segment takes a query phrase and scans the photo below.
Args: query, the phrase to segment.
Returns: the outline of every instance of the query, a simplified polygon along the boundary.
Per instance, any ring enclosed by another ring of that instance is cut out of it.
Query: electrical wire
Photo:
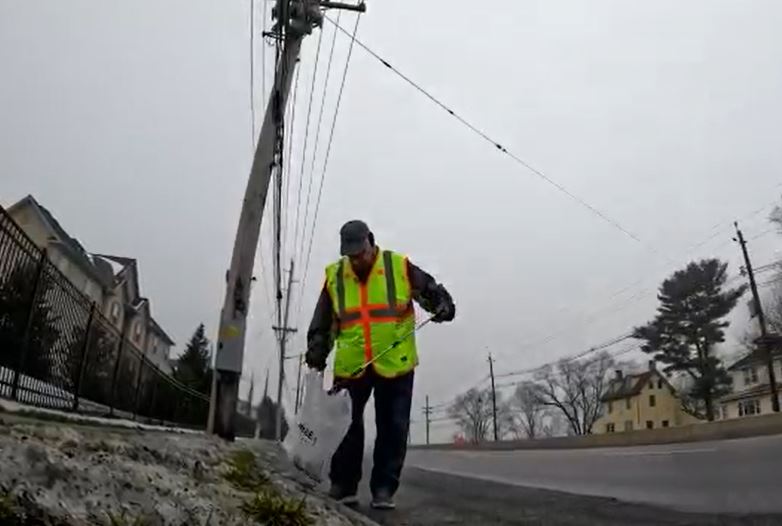
[[[338,21],[333,21],[327,16],[323,17],[334,25],[339,31],[351,38],[351,42],[355,42],[370,55],[424,96],[478,136],[521,166],[538,177],[551,186],[574,201],[594,215],[618,230],[631,239],[639,243],[643,243],[639,237],[610,216],[571,191],[562,184],[553,179],[508,149],[472,123],[453,110],[408,76],[393,66],[385,59],[339,25]]]
[[[648,294],[656,290],[657,285],[644,287],[615,305],[612,300],[648,281],[652,274],[641,278],[611,294],[606,300],[610,303],[573,322],[567,323],[567,329],[560,329],[540,338],[530,340],[520,345],[522,349],[543,345],[555,340],[590,322],[624,310],[630,305],[642,299]],[[733,228],[733,221],[725,220],[714,225],[708,230],[705,239],[696,242],[685,248],[687,260],[697,250],[720,235]],[[753,218],[776,203],[775,201],[752,210],[742,216],[742,220],[747,220]],[[732,242],[732,236],[726,235],[724,240],[712,249],[717,250]],[[553,313],[557,315],[574,310],[567,304]],[[498,355],[502,356],[505,353],[499,352]],[[782,186],[779,182],[775,187]]]
[[[268,0],[263,0],[263,14],[262,21],[263,19],[262,34],[261,59],[262,78],[261,81],[262,94],[262,99],[265,103],[266,99],[266,58],[265,41],[263,37],[267,31],[267,26]]]
[[[293,94],[289,120],[290,123],[288,135],[288,151],[287,160],[288,164],[287,175],[283,180],[284,185],[285,205],[283,208],[283,216],[282,247],[288,246],[289,228],[288,210],[290,209],[290,189],[292,169],[294,134],[295,120],[299,86],[300,68],[297,68],[295,76]],[[291,258],[295,257],[295,245],[291,251]]]
[[[333,142],[336,125],[340,109],[350,63],[354,47],[355,39],[359,26],[361,18],[361,12],[356,17],[355,25],[353,29],[352,38],[348,49],[346,61],[341,80],[330,130],[320,181],[316,202],[306,259],[304,267],[304,277],[302,283],[302,290],[306,284],[317,222],[325,179],[326,178]]]
[[[250,102],[251,116],[252,148],[255,149],[255,143],[257,139],[256,134],[256,122],[255,99],[255,44],[254,40],[255,34],[255,0],[250,0]]]
[[[495,378],[501,378],[528,374],[531,372],[535,372],[553,364],[563,361],[568,362],[579,360],[589,355],[606,349],[621,342],[632,338],[632,332],[626,332],[607,341],[571,356],[564,358],[539,366],[495,375]]]
[[[320,28],[315,57],[309,97],[305,127],[305,133],[303,143],[299,174],[299,182],[297,196],[294,230],[294,254],[299,244],[299,229],[301,206],[301,201],[304,179],[306,160],[306,156],[309,138],[310,125],[319,61],[324,31]]]
[[[300,255],[304,252],[305,238],[309,216],[309,207],[311,199],[313,178],[315,177],[315,166],[320,134],[325,107],[328,86],[331,74],[333,60],[336,43],[337,31],[335,29],[331,44],[331,48],[326,68],[323,90],[317,123],[315,130],[315,136],[309,171],[310,175],[308,184],[307,195],[304,208],[305,212],[304,219],[302,226],[302,235],[300,239],[301,244],[298,251]],[[337,21],[341,16],[341,11],[339,11]]]

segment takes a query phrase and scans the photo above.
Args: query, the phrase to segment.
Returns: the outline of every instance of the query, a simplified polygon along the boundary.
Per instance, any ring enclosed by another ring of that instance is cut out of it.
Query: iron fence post
[[[127,323],[123,323],[118,346],[116,359],[113,370],[110,388],[109,409],[109,415],[114,416],[114,408],[116,404],[116,383],[124,347]]]
[[[74,388],[74,396],[72,409],[75,413],[78,409],[81,388],[86,367],[87,360],[87,356],[91,339],[92,328],[96,309],[96,303],[93,302],[90,309],[79,359],[78,371]]]
[[[43,248],[38,264],[35,275],[29,310],[27,316],[23,338],[21,347],[17,361],[12,386],[12,400],[18,400],[18,392],[21,378],[25,365],[27,355],[30,351],[31,344],[32,330],[38,295],[41,288],[41,283],[43,278],[43,274],[47,260],[47,251]]]
[[[141,383],[142,371],[144,366],[145,358],[143,355],[139,355],[139,366],[136,377],[136,382],[134,399],[133,408],[133,420],[137,420],[140,390]]]

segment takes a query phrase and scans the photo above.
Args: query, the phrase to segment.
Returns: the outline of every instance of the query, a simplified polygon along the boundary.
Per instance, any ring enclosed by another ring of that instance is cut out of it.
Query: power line
[[[262,42],[261,51],[261,60],[262,78],[261,82],[262,94],[262,101],[266,102],[266,56],[265,41],[262,37],[261,44]],[[262,35],[265,35],[267,31],[267,20],[268,6],[267,4],[268,0],[263,0],[263,18]]]
[[[362,42],[357,39],[335,21],[326,16],[324,18],[334,25],[338,30],[349,37],[370,55],[427,98],[470,130],[475,134],[520,165],[586,209],[591,213],[621,232],[636,242],[642,243],[641,239],[617,221],[567,188],[510,151],[483,131],[449,107],[408,76],[403,73]]]
[[[349,46],[345,65],[338,94],[333,118],[330,130],[321,176],[315,208],[304,270],[304,276],[302,284],[302,289],[306,283],[317,222],[324,184],[327,172],[330,155],[333,143],[334,133],[344,91],[346,83],[347,75],[354,47],[355,37],[356,36],[361,18],[360,12],[356,18],[355,26],[353,30],[351,42]]]
[[[564,360],[565,362],[575,361],[587,356],[606,349],[628,339],[632,338],[632,332],[622,334],[596,346],[593,346],[588,349],[571,356],[564,358],[539,366],[531,368],[523,369],[506,373],[497,374],[498,378],[527,374],[538,371],[554,363],[557,363]]]
[[[614,304],[612,300],[649,280],[649,276],[645,276],[616,291],[607,297],[608,304],[586,315],[582,312],[582,317],[573,323],[568,324],[567,329],[560,329],[540,338],[529,340],[521,345],[522,348],[544,345],[587,323],[608,315],[613,314],[642,299],[647,294],[656,289],[657,285],[644,287],[625,299],[620,303]],[[705,239],[695,242],[684,249],[688,258],[696,250],[717,237],[727,229],[732,229],[732,222],[718,222],[706,231],[710,232]],[[774,204],[776,201],[766,204],[744,215],[744,220],[753,217]],[[731,235],[726,235],[725,240],[713,248],[715,250],[731,243]],[[567,304],[553,313],[557,314],[572,311],[572,307]],[[781,182],[774,187],[782,186]]]
[[[311,199],[313,178],[315,177],[315,167],[319,141],[320,132],[324,113],[327,94],[336,43],[337,30],[335,29],[331,44],[331,48],[327,64],[322,96],[317,124],[315,130],[315,136],[311,158],[310,169],[310,174],[305,205],[305,212],[300,243],[299,253],[303,255],[303,251],[305,242],[305,237],[309,216],[309,207]],[[340,11],[337,16],[338,21],[342,15]]]
[[[287,159],[288,165],[287,176],[284,180],[285,188],[284,192],[285,196],[285,206],[283,212],[284,218],[283,223],[284,229],[282,233],[282,245],[287,247],[289,234],[289,228],[288,211],[290,207],[290,188],[292,173],[292,164],[293,156],[292,156],[294,137],[294,131],[298,90],[299,86],[300,68],[297,68],[294,82],[293,97],[290,112],[290,130],[288,134],[288,152]],[[295,245],[292,250],[291,258],[295,253]]]
[[[296,211],[294,229],[294,254],[299,244],[299,227],[301,207],[301,201],[305,170],[307,149],[309,138],[310,124],[319,62],[320,54],[324,31],[321,27],[319,34],[315,57],[309,97],[305,127],[305,133],[303,143],[299,175],[299,182],[297,196]]]
[[[255,63],[255,41],[254,43],[255,31],[254,25],[255,19],[255,0],[250,0],[250,99],[251,119],[252,141],[251,143],[254,150],[256,138],[256,124],[255,101],[255,81],[254,77]]]
[[[618,357],[640,349],[640,346],[634,345],[627,348],[621,350],[615,353],[611,354],[611,358],[614,359]],[[520,380],[516,381],[508,382],[496,385],[499,388],[514,386],[519,385],[529,380]],[[554,364],[560,362],[559,361],[546,364],[535,369],[530,369],[528,374],[536,372]],[[594,363],[595,359],[590,362],[583,364],[587,367],[590,363]],[[564,360],[568,362],[572,360]]]

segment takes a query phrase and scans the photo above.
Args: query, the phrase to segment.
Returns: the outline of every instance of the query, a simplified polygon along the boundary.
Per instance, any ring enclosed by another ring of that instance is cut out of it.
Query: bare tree
[[[449,416],[456,420],[466,439],[474,444],[485,440],[492,426],[492,402],[491,391],[487,389],[480,390],[473,388],[458,397],[448,410]]]
[[[541,370],[536,376],[535,394],[542,405],[558,410],[566,419],[574,435],[590,434],[594,423],[600,415],[602,398],[605,391],[607,376],[614,363],[613,358],[606,352],[602,352],[588,361],[562,360],[554,366],[549,366]]]
[[[518,438],[525,437],[531,439],[537,438],[541,431],[542,422],[546,407],[542,402],[541,398],[538,393],[538,386],[533,382],[529,381],[525,381],[518,385],[512,396],[509,410],[510,428]]]
[[[548,438],[572,434],[572,430],[569,424],[560,411],[548,408],[544,412],[541,421],[541,436]]]

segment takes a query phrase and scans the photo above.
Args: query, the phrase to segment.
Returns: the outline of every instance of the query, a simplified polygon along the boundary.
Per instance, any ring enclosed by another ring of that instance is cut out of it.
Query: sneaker
[[[394,510],[396,507],[394,502],[393,497],[388,491],[380,490],[374,494],[371,503],[371,508],[378,510]]]
[[[356,491],[348,491],[341,487],[336,485],[332,485],[329,493],[329,497],[342,504],[348,506],[357,506],[359,502]]]

